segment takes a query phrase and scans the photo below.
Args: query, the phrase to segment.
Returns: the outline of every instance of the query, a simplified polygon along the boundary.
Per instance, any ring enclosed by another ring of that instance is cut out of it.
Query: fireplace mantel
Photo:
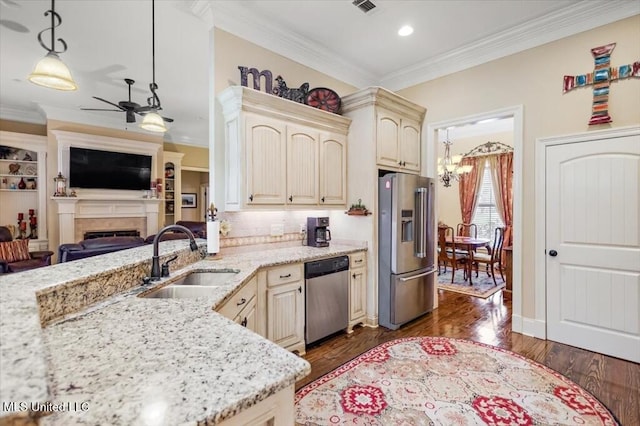
[[[59,225],[59,236],[60,244],[75,243],[75,225],[76,219],[125,218],[146,218],[146,234],[151,235],[157,233],[159,224],[158,218],[161,199],[147,198],[107,197],[102,198],[92,197],[50,197],[57,204]]]

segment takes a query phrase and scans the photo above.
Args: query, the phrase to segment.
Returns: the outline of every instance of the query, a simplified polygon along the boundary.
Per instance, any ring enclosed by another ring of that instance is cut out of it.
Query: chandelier
[[[453,143],[449,138],[448,129],[446,138],[443,142],[445,146],[445,151],[444,158],[438,158],[438,166],[437,168],[439,179],[443,183],[445,187],[450,187],[453,180],[458,181],[462,175],[471,171],[473,166],[469,165],[459,165],[463,157],[462,155],[457,155],[451,156],[450,150]]]

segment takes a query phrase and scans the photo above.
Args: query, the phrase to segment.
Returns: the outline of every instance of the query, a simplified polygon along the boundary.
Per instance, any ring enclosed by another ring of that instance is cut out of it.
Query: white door
[[[628,136],[550,146],[546,147],[546,247],[547,335],[548,339],[640,363],[640,134]]]

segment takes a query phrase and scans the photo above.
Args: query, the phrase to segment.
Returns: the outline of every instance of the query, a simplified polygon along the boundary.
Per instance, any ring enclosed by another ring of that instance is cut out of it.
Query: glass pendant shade
[[[163,118],[153,110],[145,115],[140,127],[146,130],[154,132],[166,132],[167,130]]]
[[[42,59],[37,63],[32,73],[28,76],[28,80],[35,84],[46,87],[66,91],[75,91],[78,87],[66,65],[62,62],[57,54],[51,51]]]

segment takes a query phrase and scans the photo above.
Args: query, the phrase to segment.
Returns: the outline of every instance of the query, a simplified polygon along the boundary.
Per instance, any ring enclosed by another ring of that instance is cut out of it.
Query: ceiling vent
[[[359,8],[359,9],[365,13],[369,12],[377,6],[371,1],[369,0],[353,0],[352,4]]]

